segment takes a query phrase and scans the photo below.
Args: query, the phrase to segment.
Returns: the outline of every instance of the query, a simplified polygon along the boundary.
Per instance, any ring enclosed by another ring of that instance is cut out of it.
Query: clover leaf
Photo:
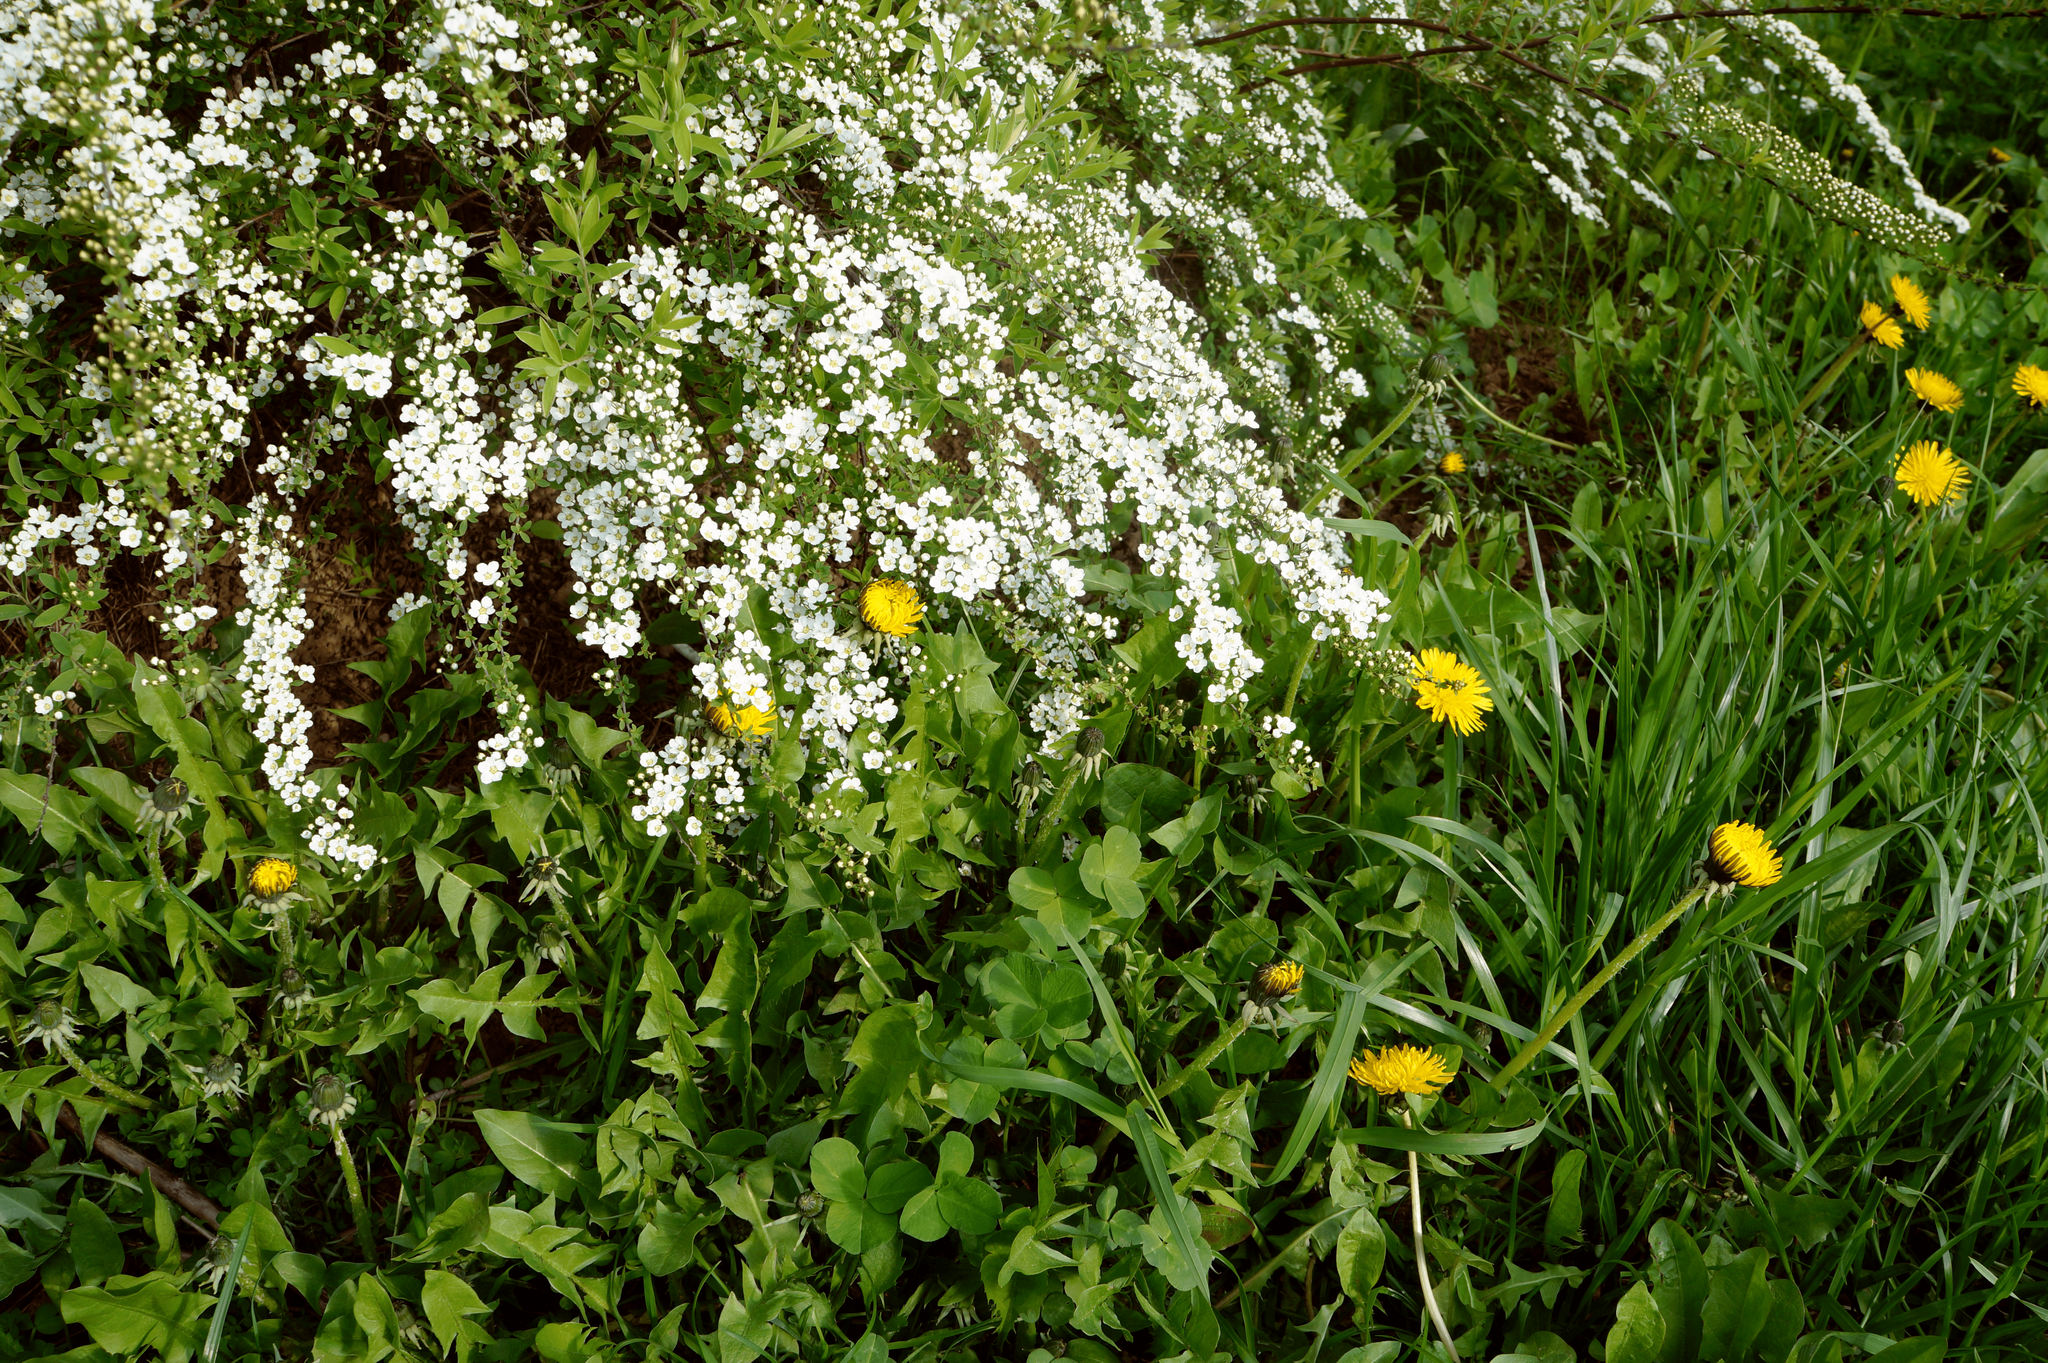
[[[972,1140],[960,1131],[947,1132],[941,1144],[938,1176],[931,1186],[916,1193],[903,1205],[901,1220],[902,1233],[927,1242],[937,1241],[953,1230],[972,1235],[987,1235],[996,1229],[1002,1214],[1002,1196],[986,1182],[970,1175],[974,1160]]]

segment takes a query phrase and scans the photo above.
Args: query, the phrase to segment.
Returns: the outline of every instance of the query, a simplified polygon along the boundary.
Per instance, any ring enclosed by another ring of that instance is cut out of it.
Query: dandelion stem
[[[1396,433],[1412,414],[1424,394],[1424,388],[1417,385],[1405,405],[1385,427],[1364,445],[1353,451],[1350,458],[1334,477],[1326,481],[1315,496],[1302,503],[1303,509],[1313,514],[1313,508],[1319,506],[1340,480],[1347,482],[1363,461]]]
[[[1447,379],[1473,407],[1501,426],[1551,446],[1569,451],[1576,451],[1578,446],[1547,437],[1523,427],[1509,420],[1464,387],[1453,374]]]
[[[1601,989],[1701,898],[1705,891],[1705,886],[1698,886],[1687,892],[1662,916],[1636,938],[1564,1004],[1548,1024],[1525,1044],[1517,1053],[1490,1081],[1496,1091],[1504,1090],[1508,1082],[1534,1059]]]
[[[1417,1152],[1410,1150],[1407,1155],[1411,1209],[1411,1220],[1420,1288],[1429,1316],[1453,1363],[1459,1363],[1459,1356],[1436,1299],[1430,1279],[1424,1242],[1422,1197]],[[1413,1129],[1411,1115],[1404,1110],[1401,1114],[1403,1127]]]
[[[1868,331],[1861,331],[1844,349],[1801,401],[1795,411],[1795,417],[1801,415],[1830,388],[1854,357],[1869,343],[1870,337]]]
[[[1248,1017],[1242,1016],[1226,1028],[1190,1061],[1188,1065],[1169,1078],[1155,1090],[1156,1097],[1162,1100],[1176,1091],[1196,1074],[1204,1072],[1217,1058],[1248,1029]]]
[[[168,887],[162,861],[160,845],[162,834],[162,826],[153,822],[146,842],[146,848],[153,882],[159,893],[168,893]]]
[[[352,1151],[342,1131],[340,1121],[329,1123],[334,1148],[341,1163],[361,1250],[368,1262],[374,1265],[376,1261],[376,1244],[374,1227],[362,1189],[360,1178],[354,1165]]]
[[[144,1111],[152,1111],[157,1106],[153,1101],[99,1074],[77,1052],[69,1041],[59,1037],[56,1041],[57,1048],[71,1066],[95,1088],[109,1097]]]
[[[1079,780],[1082,763],[1077,757],[1070,760],[1061,784],[1048,804],[1042,816],[1037,833],[1024,860],[1025,865],[1035,865],[1045,853],[1050,838],[1058,826],[1058,818],[1066,800]]]

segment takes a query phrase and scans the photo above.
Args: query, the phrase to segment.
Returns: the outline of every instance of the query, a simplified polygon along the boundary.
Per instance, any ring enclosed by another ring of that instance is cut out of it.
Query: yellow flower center
[[[860,615],[864,623],[877,632],[897,638],[907,637],[917,626],[924,615],[925,606],[916,590],[906,582],[891,578],[878,578],[865,585],[860,596]]]
[[[1707,865],[1708,875],[1718,883],[1760,888],[1775,884],[1782,876],[1782,860],[1763,830],[1751,824],[1736,821],[1721,824],[1714,829],[1710,839],[1710,855]]]
[[[1483,728],[1483,714],[1493,708],[1486,683],[1473,668],[1449,651],[1425,648],[1413,662],[1410,681],[1417,694],[1417,704],[1434,722],[1448,722],[1460,735],[1469,735]]]
[[[274,898],[288,891],[295,885],[298,875],[296,867],[291,863],[278,858],[267,857],[260,860],[251,872],[249,884],[255,893],[264,898]]]
[[[1254,1001],[1262,1003],[1275,1002],[1293,995],[1299,990],[1305,976],[1305,969],[1299,963],[1284,961],[1264,965],[1255,972],[1252,991]]]
[[[773,713],[753,706],[735,706],[722,702],[710,702],[704,708],[707,719],[718,732],[725,736],[752,739],[763,737],[771,731],[774,718]]]
[[[1915,443],[1902,453],[1894,469],[1894,482],[1920,506],[1931,506],[1942,502],[1960,499],[1969,481],[1969,472],[1951,450],[1930,439]]]
[[[1353,1059],[1349,1067],[1350,1077],[1356,1082],[1389,1097],[1403,1093],[1426,1095],[1433,1094],[1451,1081],[1454,1075],[1434,1051],[1405,1045],[1386,1048],[1376,1053],[1368,1051]]]

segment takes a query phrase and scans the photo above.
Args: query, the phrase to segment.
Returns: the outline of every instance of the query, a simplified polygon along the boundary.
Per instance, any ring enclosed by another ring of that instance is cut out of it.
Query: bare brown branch
[[[147,1178],[164,1196],[215,1231],[224,1212],[220,1206],[195,1187],[102,1128],[96,1132],[92,1144],[93,1153],[134,1176]],[[69,1135],[83,1143],[83,1131],[73,1107],[66,1102],[59,1111],[58,1124]]]

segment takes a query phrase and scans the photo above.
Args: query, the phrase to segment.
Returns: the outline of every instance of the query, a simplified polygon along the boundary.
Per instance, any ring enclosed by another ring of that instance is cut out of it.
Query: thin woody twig
[[[102,1128],[96,1132],[91,1143],[93,1152],[110,1163],[139,1178],[146,1178],[167,1198],[217,1233],[224,1210],[200,1190]],[[66,1103],[59,1109],[58,1124],[67,1134],[84,1143],[83,1128],[72,1105]]]
[[[1914,17],[1932,17],[1968,21],[1989,21],[2048,17],[2048,10],[2038,9],[1996,12],[1988,11],[1953,12],[1927,7],[1893,7],[1877,5],[1844,5],[1840,6],[1792,6],[1769,8],[1713,9],[1677,12],[1649,17],[1638,22],[1645,24],[1659,24],[1706,18],[1730,18],[1813,15],[1850,15],[1893,14]]]
[[[1806,14],[1823,15],[1896,14],[1912,17],[1937,17],[1973,21],[2048,17],[2048,9],[1957,12],[1921,7],[1896,8],[1872,5],[1843,5],[1683,10],[1647,17],[1637,22],[1644,24],[1662,24],[1697,19],[1768,17]],[[1406,28],[1452,35],[1453,30],[1441,23],[1407,18],[1368,16],[1309,16],[1270,20],[1243,29],[1196,40],[1191,46],[1204,47],[1235,41],[1280,28],[1304,26],[1365,26]]]

